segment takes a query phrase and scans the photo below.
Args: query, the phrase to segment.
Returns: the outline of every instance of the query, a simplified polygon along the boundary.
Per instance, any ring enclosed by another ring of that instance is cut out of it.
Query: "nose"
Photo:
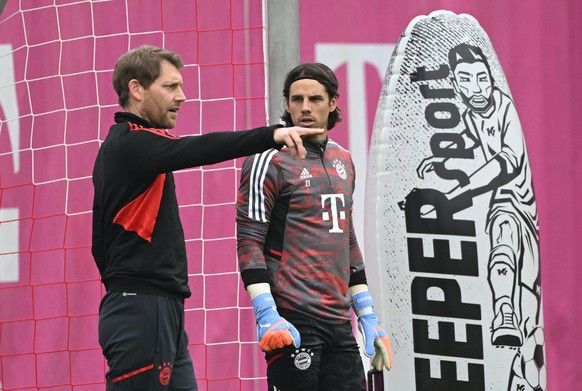
[[[182,88],[183,87],[178,87],[178,92],[176,96],[175,95],[175,100],[179,102],[182,102],[186,100],[186,97],[184,92]]]
[[[473,93],[479,93],[482,91],[482,87],[478,80],[473,80],[473,82],[471,84],[471,89]]]
[[[309,101],[308,99],[304,99],[302,103],[301,111],[304,113],[309,113],[311,111],[310,108]]]

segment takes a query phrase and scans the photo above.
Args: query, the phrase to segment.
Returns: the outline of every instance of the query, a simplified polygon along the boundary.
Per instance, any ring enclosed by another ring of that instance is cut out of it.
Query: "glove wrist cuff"
[[[356,311],[356,313],[358,317],[361,317],[370,314],[375,314],[373,306],[369,306]]]
[[[365,291],[359,293],[352,296],[353,304],[353,308],[356,313],[358,317],[364,315],[369,314],[374,312],[374,304],[371,296],[369,291]]]
[[[266,309],[270,309],[274,311],[277,309],[273,296],[270,292],[266,292],[258,295],[252,301],[254,311],[256,315],[265,310]]]

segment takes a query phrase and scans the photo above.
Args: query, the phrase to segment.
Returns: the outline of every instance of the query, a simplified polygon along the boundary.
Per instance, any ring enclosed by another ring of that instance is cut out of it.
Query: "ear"
[[[140,101],[143,99],[143,92],[144,90],[140,83],[135,79],[133,79],[129,81],[128,86],[130,96],[132,96],[135,100]]]
[[[338,97],[336,96],[331,99],[330,98],[329,107],[329,111],[332,112],[336,110],[337,105],[337,101]]]
[[[284,98],[284,107],[286,112],[289,112],[289,103],[288,98]]]

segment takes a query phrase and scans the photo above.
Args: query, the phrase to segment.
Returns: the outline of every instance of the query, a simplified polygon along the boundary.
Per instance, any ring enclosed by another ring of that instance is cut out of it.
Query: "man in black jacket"
[[[115,121],[99,151],[93,171],[94,194],[92,252],[107,292],[100,305],[99,341],[110,368],[106,376],[107,390],[135,389],[146,390],[197,390],[193,366],[188,350],[188,340],[184,327],[184,299],[191,295],[188,283],[187,262],[183,230],[179,217],[173,174],[175,170],[220,162],[287,145],[295,156],[303,158],[306,154],[300,137],[322,133],[321,129],[273,126],[238,132],[217,132],[199,136],[177,137],[166,130],[175,127],[179,109],[186,98],[182,89],[183,81],[180,71],[184,64],[176,53],[152,46],[143,46],[123,54],[117,62],[113,74],[113,84],[123,111],[115,114]]]

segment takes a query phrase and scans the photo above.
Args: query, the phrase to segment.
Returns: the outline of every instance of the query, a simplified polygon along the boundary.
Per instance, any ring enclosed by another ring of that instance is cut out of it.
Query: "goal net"
[[[183,70],[187,100],[182,106],[175,134],[186,135],[229,130],[243,130],[266,124],[266,99],[263,0],[76,0],[24,0],[7,2],[0,18],[0,390],[103,390],[107,366],[98,343],[97,330],[99,303],[104,291],[91,255],[92,168],[94,159],[119,107],[110,81],[115,60],[127,50],[147,43],[177,51],[187,65]],[[178,172],[175,176],[187,246],[192,297],[186,301],[186,326],[200,390],[252,390],[265,388],[265,364],[256,340],[252,307],[237,271],[235,232],[235,198],[242,159]]]

